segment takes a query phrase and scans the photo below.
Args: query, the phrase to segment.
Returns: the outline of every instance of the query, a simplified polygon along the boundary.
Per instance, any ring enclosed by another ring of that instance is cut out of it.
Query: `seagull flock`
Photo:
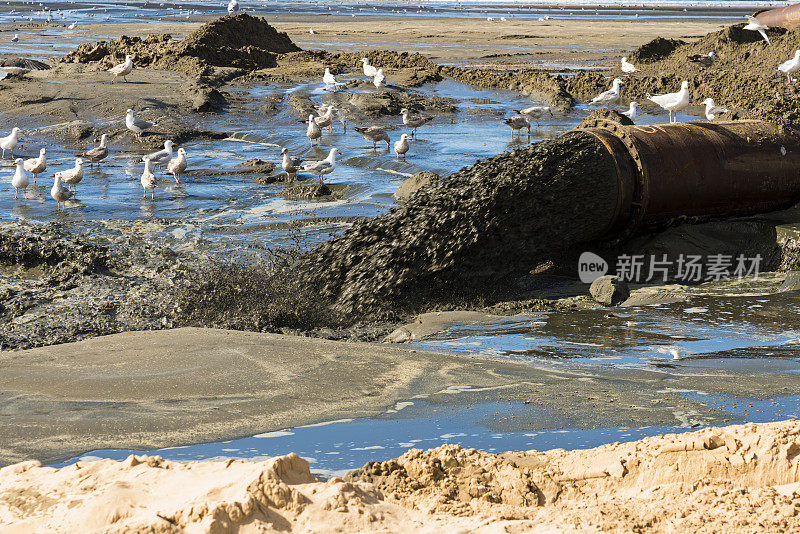
[[[646,98],[668,112],[670,124],[677,121],[677,112],[682,111],[688,107],[690,103],[689,81],[683,80],[678,92],[656,95],[646,94]],[[609,107],[619,102],[621,94],[620,86],[625,83],[621,78],[615,78],[610,89],[601,93],[591,100],[590,104]],[[797,81],[790,76],[800,70],[800,50],[797,50],[792,58],[779,65],[777,70],[786,74],[788,82]],[[711,121],[730,110],[722,106],[716,105],[712,98],[707,98],[701,102],[705,107],[704,113],[707,120]],[[697,54],[686,57],[688,61],[699,65],[705,69],[712,66],[716,59],[716,54],[712,51],[706,54]],[[755,17],[747,16],[748,23],[742,29],[758,32],[769,46],[770,41],[766,31],[769,27],[760,23]],[[638,70],[626,57],[621,57],[620,68],[624,74],[629,76]],[[631,102],[628,110],[621,113],[632,120],[637,116],[638,102]],[[509,124],[514,128],[523,127]]]
[[[155,171],[171,173],[176,183],[180,183],[180,177],[188,167],[187,154],[184,148],[175,149],[173,140],[165,140],[163,149],[143,156],[144,169],[140,179],[144,199],[150,191],[150,198],[154,199],[158,181]],[[74,167],[55,173],[51,196],[56,201],[59,210],[77,194],[77,185],[83,180],[85,161],[91,166],[98,164],[109,155],[108,134],[102,134],[98,145],[76,156]],[[32,174],[34,187],[38,176],[47,169],[46,148],[41,148],[39,157],[30,159],[14,158],[14,150],[19,143],[20,129],[15,126],[8,136],[0,138],[0,158],[5,158],[5,153],[9,151],[16,167],[11,182],[17,200],[21,189],[25,199]],[[333,146],[325,159],[304,164],[302,159],[292,156],[285,147],[282,151],[282,167],[290,178],[296,179],[297,173],[301,171],[317,176],[322,184],[324,176],[334,171],[336,167],[336,155],[342,153]],[[333,106],[317,106],[317,115],[310,114],[308,118],[307,136],[312,146],[319,145],[323,129],[328,128],[332,133],[334,120],[341,123],[346,134],[347,128],[346,118]],[[411,130],[411,136],[404,134],[394,144],[394,150],[398,158],[405,158],[410,148],[409,140],[416,139],[416,130],[431,121],[432,117],[411,114],[405,107],[401,112],[403,124]],[[391,150],[391,140],[386,130],[380,126],[355,127],[356,132],[360,134],[376,148],[378,142],[386,142],[387,150]],[[127,109],[124,118],[125,127],[139,138],[158,124],[136,117],[132,109]],[[124,62],[107,69],[113,76],[111,84],[121,77],[124,82],[134,68],[134,55],[127,55]],[[379,92],[385,80],[382,69],[370,65],[368,58],[362,58],[362,71],[370,78]],[[341,86],[326,67],[323,79],[326,89]],[[232,13],[239,9],[237,0],[232,0],[228,6]]]

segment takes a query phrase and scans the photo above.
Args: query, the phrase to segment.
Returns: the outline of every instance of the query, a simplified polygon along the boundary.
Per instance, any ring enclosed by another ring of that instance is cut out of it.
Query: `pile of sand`
[[[145,38],[122,36],[116,40],[81,44],[76,50],[58,60],[62,62],[78,63],[101,62],[101,67],[109,67],[124,60],[126,55],[134,54],[136,67],[149,67],[198,74],[210,66],[255,69],[275,67],[277,55],[301,51],[286,34],[278,32],[265,19],[243,14],[222,17],[204,25],[181,41],[174,39],[168,34],[150,35]]]
[[[309,463],[293,454],[257,463],[245,461],[175,463],[156,457],[130,457],[121,463],[109,460],[77,464],[58,470],[30,461],[0,469],[0,525],[4,532],[84,532],[88,531],[169,533],[188,532],[230,533],[311,531],[316,532],[519,532],[565,530],[640,532],[720,532],[795,531],[800,529],[800,424],[796,421],[705,429],[696,433],[649,438],[635,442],[568,452],[560,449],[496,455],[448,445],[427,451],[412,450],[394,461],[371,463],[342,480],[316,481],[309,471]]]

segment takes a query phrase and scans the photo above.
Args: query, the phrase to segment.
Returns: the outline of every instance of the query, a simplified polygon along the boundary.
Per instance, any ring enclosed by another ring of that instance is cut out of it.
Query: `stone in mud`
[[[402,202],[405,202],[418,190],[429,185],[434,180],[439,179],[439,175],[430,171],[422,171],[415,174],[403,182],[394,193],[395,199]]]
[[[308,200],[331,196],[333,192],[326,184],[315,183],[311,184],[300,184],[289,187],[284,191],[284,197],[291,200]]]
[[[216,111],[220,111],[227,104],[227,100],[223,94],[215,88],[201,82],[196,81],[187,85],[184,90],[191,103],[193,111],[201,112]]]
[[[396,98],[392,97],[388,91],[380,94],[374,93],[352,93],[349,98],[349,103],[367,115],[398,115],[402,107]]]
[[[94,132],[94,124],[84,121],[72,121],[67,128],[67,134],[72,138],[76,140],[84,140],[91,136]]]
[[[252,158],[233,166],[236,168],[236,172],[245,173],[259,173],[268,174],[273,172],[275,167],[275,163],[264,161],[258,158]]]
[[[595,280],[590,286],[589,290],[592,297],[596,302],[605,306],[614,306],[623,302],[630,296],[630,292],[626,283],[618,277],[613,275],[606,275]]]

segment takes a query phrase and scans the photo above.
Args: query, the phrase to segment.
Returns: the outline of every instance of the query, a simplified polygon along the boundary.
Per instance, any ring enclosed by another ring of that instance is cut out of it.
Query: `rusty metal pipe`
[[[760,22],[770,27],[774,27],[791,28],[800,25],[800,4],[794,4],[780,8],[760,10],[755,12],[753,16]]]
[[[606,225],[604,239],[617,242],[635,234],[659,230],[684,222],[699,222],[715,218],[742,216],[786,209],[800,202],[800,136],[791,134],[774,125],[759,121],[624,126],[610,121],[597,120],[592,127],[583,129],[597,137],[607,148],[615,160],[619,185],[618,204],[613,220]]]

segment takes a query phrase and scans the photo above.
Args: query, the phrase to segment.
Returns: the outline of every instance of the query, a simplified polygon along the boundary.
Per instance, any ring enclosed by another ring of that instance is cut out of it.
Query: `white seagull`
[[[70,30],[74,30],[75,29],[77,25],[77,21],[74,22],[68,26],[69,31]]]
[[[46,148],[40,148],[40,154],[38,158],[30,158],[24,161],[24,167],[26,171],[32,173],[33,177],[33,182],[36,186],[36,181],[37,175],[41,173],[45,170],[47,166],[46,153]]]
[[[159,151],[148,154],[142,157],[142,161],[149,160],[152,164],[157,165],[169,162],[173,157],[173,149],[174,143],[170,140],[166,140],[164,143],[164,149]]]
[[[370,78],[374,78],[378,72],[377,68],[369,64],[369,58],[363,58],[361,59],[363,70],[364,75]]]
[[[800,69],[800,49],[796,50],[793,58],[784,62],[778,67],[778,71],[784,72],[787,76],[787,80],[791,83],[793,80],[790,75],[792,74]]]
[[[14,158],[13,149],[17,146],[18,140],[18,136],[21,130],[15,126],[9,135],[0,139],[0,147],[2,150],[2,159],[4,159],[4,154],[6,150],[10,150],[12,159]]]
[[[322,133],[321,129],[317,123],[313,114],[310,114],[308,119],[307,136],[310,140],[312,146],[314,146],[314,140],[321,138]]]
[[[230,0],[228,4],[227,5],[227,10],[229,14],[232,14],[239,11],[239,2],[236,0]]]
[[[60,211],[62,205],[73,196],[73,193],[66,188],[62,184],[58,173],[55,174],[53,187],[51,189],[51,197],[57,201],[57,206]]]
[[[322,114],[314,119],[317,125],[322,129],[328,127],[332,133],[333,130],[332,125],[334,112],[337,110],[332,106],[324,106],[318,110]],[[322,112],[323,108],[326,111]]]
[[[761,23],[753,16],[747,16],[748,24],[742,28],[746,30],[757,31],[768,44],[770,44],[769,38],[765,31],[769,29],[769,27]]]
[[[343,85],[337,81],[333,74],[331,74],[330,69],[326,67],[325,72],[323,76],[323,81],[325,85],[325,89],[327,90],[331,87],[334,91],[338,85]]]
[[[627,60],[627,57],[622,57],[621,60],[621,71],[626,74],[630,74],[634,72],[637,70],[634,65]]]
[[[381,68],[377,72],[373,79],[373,85],[375,85],[377,93],[378,92],[380,92],[381,87],[384,85],[385,77]]]
[[[637,115],[638,105],[638,103],[634,101],[635,102],[631,102],[628,111],[622,112],[621,114],[627,117],[632,121],[634,121]]]
[[[309,163],[302,168],[302,170],[318,176],[321,184],[323,182],[323,176],[332,172],[336,166],[335,155],[341,152],[336,148],[331,148],[328,156],[326,159]]]
[[[73,168],[55,173],[55,176],[59,178],[63,182],[72,187],[73,193],[76,189],[76,185],[82,181],[83,175],[83,161],[80,157],[75,160],[75,165]]]
[[[405,160],[405,155],[409,149],[409,145],[408,141],[409,137],[408,135],[404,133],[399,140],[394,143],[394,149],[398,157],[398,158],[402,155]]]
[[[670,123],[677,121],[677,111],[681,111],[687,107],[689,103],[689,96],[688,81],[684,80],[681,84],[679,92],[660,95],[654,95],[646,94],[647,98],[669,112]],[[675,114],[675,120],[673,120],[673,114]]]
[[[137,134],[137,137],[140,137],[143,132],[156,125],[155,123],[148,121],[135,117],[132,109],[128,109],[126,112],[125,123],[127,128],[131,131]]]
[[[113,84],[118,76],[122,76],[124,81],[127,82],[126,76],[132,72],[133,68],[133,63],[134,55],[126,55],[124,62],[116,65],[107,71],[115,75],[111,82]]]
[[[27,193],[26,189],[29,184],[29,179],[24,168],[24,162],[22,158],[15,159],[16,169],[11,181],[12,186],[15,188],[15,199],[18,199],[18,190],[23,188],[23,198],[27,198]]]
[[[185,171],[187,167],[186,152],[182,147],[177,150],[177,157],[169,161],[167,165],[167,171],[171,173],[175,180],[176,184],[179,183],[180,175]]]
[[[155,175],[151,172],[150,165],[151,164],[150,160],[145,160],[145,167],[142,175],[140,179],[140,182],[143,188],[143,198],[146,198],[146,193],[147,189],[151,189],[151,199],[155,198],[154,197],[154,191],[157,184]]]
[[[17,34],[15,34],[13,38],[10,40],[13,42],[18,42],[19,40],[19,35]]]
[[[591,104],[596,104],[609,106],[618,102],[620,98],[620,86],[623,82],[619,78],[615,78],[612,83],[612,88],[600,94],[590,101]]]
[[[717,106],[712,98],[707,98],[702,102],[705,106],[705,115],[708,121],[712,121],[717,117],[725,113],[729,112],[729,110],[722,106]]]

